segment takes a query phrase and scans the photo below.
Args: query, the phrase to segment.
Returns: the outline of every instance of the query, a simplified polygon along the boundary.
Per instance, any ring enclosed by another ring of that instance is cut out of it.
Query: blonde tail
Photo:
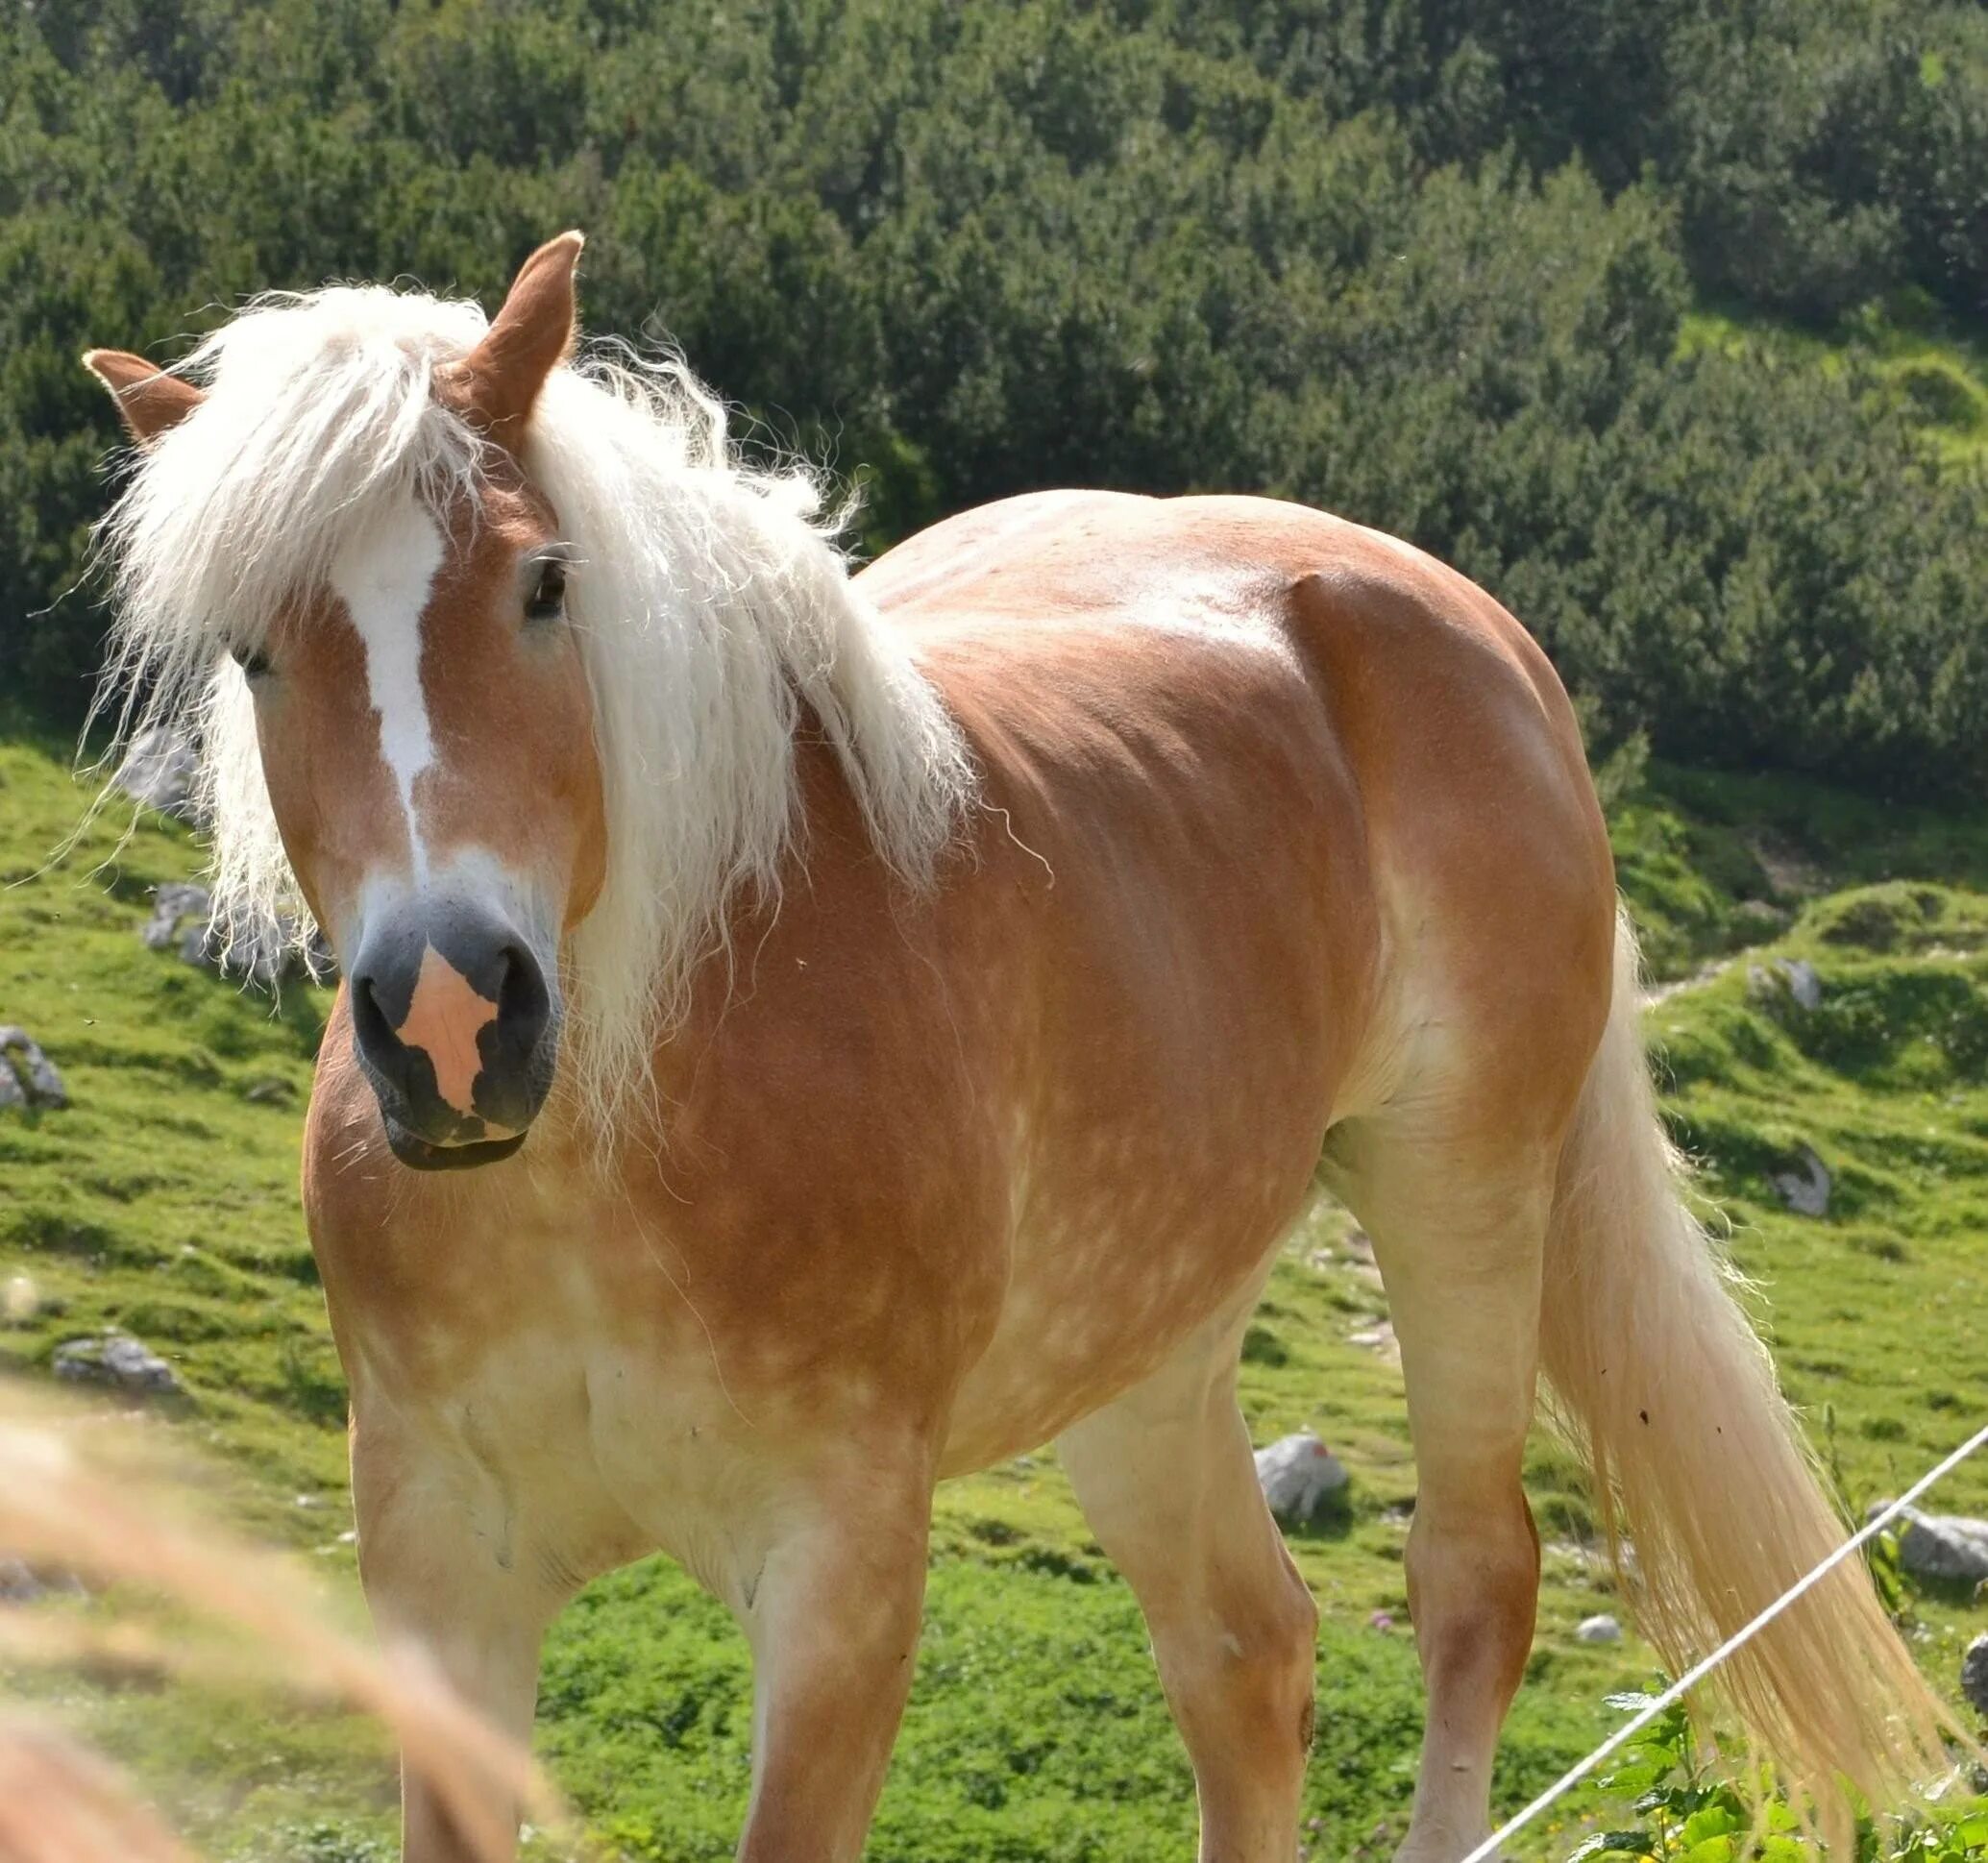
[[[1626,1538],[1634,1553],[1624,1583],[1640,1624],[1676,1674],[1722,1641],[1820,1561],[1845,1535],[1778,1385],[1772,1361],[1735,1301],[1711,1241],[1681,1201],[1681,1165],[1660,1126],[1639,1028],[1638,955],[1626,916],[1619,923],[1611,1013],[1562,1155],[1547,1246],[1542,1334],[1544,1362],[1564,1423],[1588,1458],[1612,1551]],[[1843,1828],[1842,1776],[1882,1809],[1947,1769],[1940,1729],[1951,1724],[1889,1622],[1860,1563],[1852,1559],[1744,1647],[1722,1669],[1724,1697],[1798,1801],[1805,1791],[1826,1825]]]

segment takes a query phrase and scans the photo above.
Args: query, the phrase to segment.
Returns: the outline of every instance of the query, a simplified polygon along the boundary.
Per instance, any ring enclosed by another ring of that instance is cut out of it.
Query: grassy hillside
[[[1653,1009],[1681,1130],[1703,1159],[1744,1266],[1766,1284],[1779,1355],[1853,1508],[1896,1488],[1988,1412],[1988,824],[1875,808],[1817,789],[1620,769],[1609,772],[1622,870],[1664,969],[1692,983]],[[210,1451],[218,1504],[254,1529],[311,1555],[346,1608],[355,1608],[340,1384],[295,1199],[300,1116],[325,998],[297,988],[280,1011],[139,943],[149,889],[197,866],[185,834],[156,820],[95,826],[64,864],[42,870],[86,800],[48,749],[0,744],[0,1020],[25,1023],[62,1068],[75,1104],[65,1113],[0,1115],[0,1278],[28,1277],[38,1304],[0,1332],[0,1365],[40,1379],[59,1341],[114,1322],[166,1355],[188,1392],[160,1410],[179,1437]],[[1166,1717],[1130,1596],[1092,1547],[1051,1456],[1037,1455],[945,1489],[920,1676],[870,1854],[892,1863],[1043,1859],[1109,1863],[1186,1853],[1191,1782]],[[1346,1514],[1294,1546],[1321,1606],[1318,1745],[1308,1786],[1313,1855],[1385,1855],[1407,1805],[1421,1709],[1402,1591],[1401,1549],[1414,1486],[1396,1367],[1369,1344],[1386,1302],[1340,1213],[1322,1209],[1291,1242],[1247,1348],[1244,1393],[1256,1439],[1313,1427],[1354,1470]],[[555,1773],[612,1848],[657,1860],[727,1856],[744,1800],[749,1719],[745,1649],[722,1610],[660,1560],[592,1586],[556,1629],[548,1655],[538,1737]],[[392,1772],[371,1733],[344,1718],[160,1687],[18,1678],[137,1765],[203,1846],[225,1857],[352,1860],[387,1854]],[[1542,1435],[1528,1473],[1548,1551],[1538,1646],[1501,1758],[1500,1803],[1534,1791],[1610,1726],[1603,1695],[1648,1677],[1646,1651],[1577,1644],[1573,1626],[1613,1601],[1582,1543],[1588,1516],[1565,1457]],[[1910,1599],[1927,1668],[1950,1693],[1961,1645],[1988,1617],[1965,1597]],[[1830,1214],[1817,1221],[1783,1213],[1767,1178],[1807,1144],[1838,1178]],[[1750,981],[1750,965],[1799,954],[1816,965],[1826,994],[1811,1013]],[[1988,1512],[1988,1465],[1957,1477],[1943,1506]]]

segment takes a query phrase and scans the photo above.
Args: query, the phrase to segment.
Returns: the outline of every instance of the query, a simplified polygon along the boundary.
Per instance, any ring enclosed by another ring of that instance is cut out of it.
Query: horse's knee
[[[1205,1599],[1195,1619],[1154,1630],[1164,1679],[1186,1725],[1198,1724],[1195,1731],[1215,1734],[1222,1747],[1248,1756],[1251,1767],[1283,1777],[1302,1767],[1312,1744],[1317,1608],[1311,1593],[1279,1546],[1278,1567],[1248,1586],[1237,1585]]]
[[[1253,1583],[1233,1585],[1212,1597],[1210,1618],[1219,1627],[1220,1646],[1230,1663],[1241,1670],[1267,1675],[1297,1669],[1309,1678],[1313,1664],[1319,1617],[1314,1599],[1280,1542],[1267,1568]]]

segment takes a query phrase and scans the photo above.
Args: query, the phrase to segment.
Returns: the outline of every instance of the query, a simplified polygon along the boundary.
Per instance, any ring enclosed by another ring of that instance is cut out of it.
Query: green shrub
[[[1046,484],[1273,491],[1381,526],[1457,562],[1535,627],[1583,699],[1601,749],[1637,736],[1667,757],[1826,772],[1880,794],[1979,794],[1988,774],[1988,642],[1976,617],[1988,572],[1988,504],[1973,476],[1934,462],[1926,421],[1951,434],[1966,384],[1921,366],[1870,378],[1743,354],[1677,352],[1694,289],[1816,321],[1911,287],[1974,315],[1988,270],[1979,201],[1988,183],[1988,22],[1952,3],[1902,19],[1878,0],[1765,0],[1737,12],[1601,0],[1030,3],[964,9],[937,0],[802,0],[686,14],[584,0],[528,9],[484,0],[399,9],[381,0],[186,0],[167,31],[139,0],[59,0],[0,21],[0,694],[66,727],[82,715],[104,622],[80,576],[115,423],[76,352],[103,341],[171,356],[249,292],[342,277],[408,277],[491,300],[527,248],[562,224],[590,230],[584,309],[594,330],[668,336],[753,416],[757,444],[821,455],[866,486],[871,548],[961,506]]]
[[[1738,1863],[1741,1858],[1758,1858],[1763,1863],[1801,1863],[1826,1853],[1797,1813],[1762,1775],[1751,1795],[1740,1783],[1712,1777],[1683,1704],[1673,1704],[1621,1750],[1601,1780],[1602,1790],[1616,1802],[1614,1826],[1594,1831],[1567,1855],[1566,1863],[1610,1858],[1632,1863]],[[1855,1863],[1981,1863],[1988,1855],[1988,1812],[1977,1804],[1957,1809],[1937,1808],[1896,1821],[1858,1820]],[[1608,1705],[1631,1715],[1646,1708],[1657,1697],[1625,1692],[1608,1697]],[[1897,1556],[1881,1534],[1875,1545],[1880,1566]],[[1887,1572],[1875,1573],[1882,1592]],[[1892,1595],[1898,1596],[1894,1568]]]

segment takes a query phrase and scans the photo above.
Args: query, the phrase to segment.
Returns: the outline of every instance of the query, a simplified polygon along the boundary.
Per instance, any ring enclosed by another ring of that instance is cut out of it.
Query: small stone
[[[287,1104],[295,1099],[296,1090],[292,1083],[281,1077],[272,1077],[255,1082],[245,1091],[244,1097],[249,1103],[263,1104]]]
[[[209,888],[193,883],[165,883],[155,889],[153,914],[141,933],[142,942],[151,949],[161,950],[178,947],[184,957],[186,938],[193,934],[181,931],[188,920],[204,944],[207,924],[211,912],[211,895]],[[197,950],[193,961],[200,961]]]
[[[58,1346],[52,1358],[55,1376],[69,1382],[103,1385],[128,1392],[149,1395],[177,1395],[184,1389],[171,1366],[138,1340],[121,1333],[107,1333],[99,1336],[74,1339]]]
[[[1767,964],[1751,964],[1747,971],[1748,995],[1755,1002],[1769,1009],[1791,1002],[1804,1012],[1813,1012],[1821,1007],[1824,992],[1820,976],[1807,960],[1781,958]]]
[[[314,931],[300,944],[298,922],[287,917],[265,919],[237,931],[231,944],[215,914],[210,889],[188,882],[163,884],[155,891],[153,914],[140,936],[149,948],[175,952],[184,963],[273,991],[298,969],[317,978],[331,975],[336,963],[321,933]]]
[[[1982,1634],[1971,1643],[1963,1658],[1960,1674],[1960,1684],[1963,1695],[1978,1713],[1988,1718],[1988,1634]]]
[[[1583,1643],[1598,1645],[1618,1643],[1623,1634],[1619,1622],[1611,1615],[1604,1613],[1595,1615],[1583,1620],[1576,1628],[1576,1638]]]
[[[1833,1186],[1832,1175],[1812,1148],[1803,1145],[1797,1157],[1798,1169],[1771,1174],[1770,1181],[1790,1212],[1809,1217],[1821,1217],[1827,1213]]]
[[[1899,1535],[1900,1565],[1910,1575],[1941,1581],[1974,1583],[1988,1580],[1988,1521],[1967,1517],[1928,1514],[1908,1507],[1900,1517],[1903,1524]]]
[[[274,991],[289,971],[296,954],[289,920],[259,921],[223,950],[210,927],[209,942],[209,962],[226,977],[244,980],[260,989]]]
[[[1255,1454],[1257,1477],[1274,1516],[1287,1525],[1307,1523],[1318,1514],[1327,1497],[1346,1488],[1350,1479],[1347,1470],[1314,1434],[1299,1433],[1281,1439]]]
[[[22,1105],[31,1109],[59,1109],[67,1107],[70,1101],[61,1077],[39,1045],[18,1025],[0,1025],[0,1105]]]
[[[152,726],[135,737],[114,777],[115,785],[139,802],[168,814],[191,816],[198,761],[191,745],[166,726]]]

